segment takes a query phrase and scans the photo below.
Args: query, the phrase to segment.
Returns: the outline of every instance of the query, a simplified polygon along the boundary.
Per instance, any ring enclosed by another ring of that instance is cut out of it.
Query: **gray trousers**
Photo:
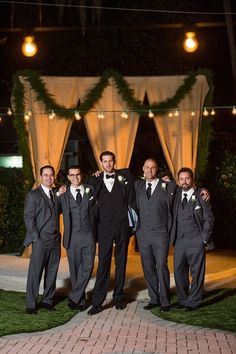
[[[161,231],[149,230],[141,230],[137,234],[138,245],[141,256],[142,265],[145,279],[146,281],[151,303],[159,304],[162,306],[170,306],[169,294],[170,284],[170,278],[168,266],[167,262],[169,246],[169,238],[166,230]]]
[[[69,294],[70,299],[74,302],[78,304],[85,304],[85,290],[93,270],[95,253],[95,243],[93,239],[92,233],[87,232],[78,239],[75,238],[71,243],[69,249],[67,249],[67,254],[70,273],[71,284],[72,288]],[[89,240],[88,243],[84,241]]]
[[[36,308],[39,289],[40,284],[43,272],[44,270],[44,280],[42,302],[52,305],[53,301],[53,297],[55,293],[56,287],[56,281],[60,259],[60,235],[51,235],[51,238],[42,237],[38,238],[32,245],[32,254],[30,260],[28,272],[27,283],[26,292],[27,290],[26,299],[26,308]]]

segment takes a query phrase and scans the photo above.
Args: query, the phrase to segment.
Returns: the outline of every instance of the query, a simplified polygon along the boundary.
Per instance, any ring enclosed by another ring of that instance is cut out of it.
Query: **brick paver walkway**
[[[172,323],[158,318],[149,311],[142,310],[146,300],[137,300],[128,304],[127,308],[121,312],[112,307],[105,308],[102,312],[95,316],[89,317],[86,312],[77,314],[71,321],[64,325],[47,331],[30,334],[25,334],[5,336],[0,339],[0,353],[7,353],[11,354],[16,353],[22,354],[31,353],[59,353],[65,354],[72,353],[96,354],[101,353],[140,353],[153,353],[158,354],[165,353],[188,354],[236,354],[236,336],[232,333],[228,333],[216,330],[212,330]]]

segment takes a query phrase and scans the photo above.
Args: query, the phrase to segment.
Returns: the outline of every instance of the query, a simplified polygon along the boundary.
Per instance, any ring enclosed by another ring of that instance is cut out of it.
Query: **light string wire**
[[[172,10],[150,9],[131,8],[127,8],[117,7],[117,8],[106,6],[91,6],[87,5],[65,4],[58,4],[48,3],[38,2],[36,3],[34,2],[18,1],[0,0],[0,4],[12,4],[29,5],[34,6],[55,7],[76,8],[92,9],[96,9],[114,11],[138,12],[147,13],[177,14],[181,14],[202,15],[236,15],[236,12],[219,12],[199,11],[190,11]]]

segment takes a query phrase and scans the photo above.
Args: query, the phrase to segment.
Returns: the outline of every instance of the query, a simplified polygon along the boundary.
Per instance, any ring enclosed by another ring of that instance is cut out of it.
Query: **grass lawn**
[[[29,315],[25,313],[25,293],[16,292],[10,291],[6,291],[0,290],[0,336],[17,333],[43,331],[60,325],[69,321],[78,311],[73,311],[68,308],[67,303],[68,302],[67,298],[56,298],[56,311],[50,311],[43,309],[38,310],[38,315]]]
[[[25,332],[27,333],[46,330],[60,325],[70,320],[77,312],[69,309],[67,305],[67,297],[56,298],[56,311],[48,311],[44,309],[40,309],[37,315],[27,315],[25,312],[25,293],[0,290],[0,336]],[[204,294],[203,306],[199,310],[191,312],[186,312],[182,310],[173,309],[169,312],[162,312],[158,309],[151,311],[158,316],[168,320],[185,324],[231,331],[236,332],[236,289],[219,289]],[[178,301],[174,294],[170,300],[173,305]]]
[[[159,308],[156,308],[152,310],[153,313],[162,318],[171,321],[185,324],[211,328],[229,331],[236,332],[236,289],[219,289],[204,293],[204,297],[202,305],[198,310],[190,312],[186,312],[185,309],[173,309],[168,312],[161,312]],[[171,299],[171,304],[174,305],[178,302],[176,295],[173,295]]]

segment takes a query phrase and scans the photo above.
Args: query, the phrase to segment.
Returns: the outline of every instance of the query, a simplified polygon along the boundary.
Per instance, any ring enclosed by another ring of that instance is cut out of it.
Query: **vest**
[[[194,238],[198,235],[200,231],[198,226],[195,221],[193,214],[192,205],[192,200],[188,201],[184,209],[182,207],[181,198],[180,198],[178,206],[177,215],[177,238],[182,238],[184,237],[189,239]]]
[[[168,195],[166,190],[161,190],[161,185],[162,184],[158,183],[149,200],[147,197],[146,192],[146,184],[143,184],[138,197],[139,213],[140,222],[141,228],[146,229],[148,228],[151,229],[163,228],[164,226],[168,231],[168,219],[169,215],[168,204]]]
[[[124,194],[122,190],[121,181],[120,183],[116,178],[111,192],[108,191],[103,181],[102,184],[101,189],[98,196],[98,205],[99,221],[104,224],[114,222],[118,222],[128,217],[128,212],[127,199]]]
[[[82,231],[86,232],[91,231],[91,225],[88,212],[88,201],[87,199],[83,197],[81,203],[79,204],[77,203],[71,193],[69,193],[69,201],[71,217],[71,234],[77,234],[81,231]]]

